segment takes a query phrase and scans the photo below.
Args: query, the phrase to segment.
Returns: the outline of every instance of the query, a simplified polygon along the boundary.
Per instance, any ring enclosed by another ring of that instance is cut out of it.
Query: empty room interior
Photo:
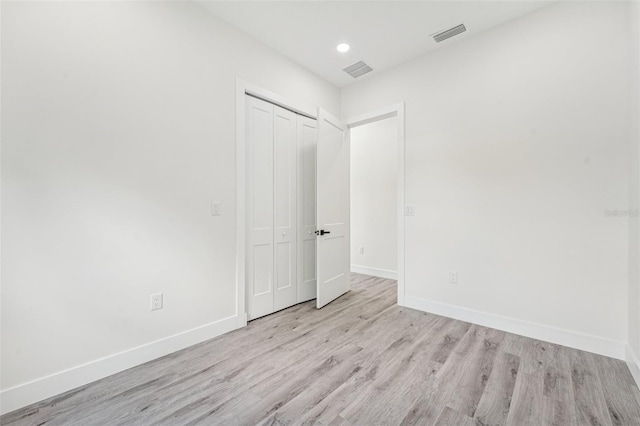
[[[0,2],[1,271],[0,296],[0,424],[5,425],[559,425],[640,425],[640,1],[4,1]]]

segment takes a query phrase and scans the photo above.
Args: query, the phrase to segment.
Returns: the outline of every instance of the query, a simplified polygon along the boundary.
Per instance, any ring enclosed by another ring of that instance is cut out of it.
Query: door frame
[[[236,108],[235,112],[236,124],[236,213],[235,218],[236,240],[236,309],[237,327],[241,328],[247,326],[246,299],[246,274],[245,270],[246,264],[246,169],[246,128],[245,111],[246,105],[245,96],[250,95],[313,119],[317,119],[317,107],[309,107],[290,100],[277,94],[239,78],[236,78]]]
[[[403,102],[379,109],[371,112],[356,116],[345,121],[349,132],[353,128],[385,119],[395,117],[397,118],[397,230],[397,304],[405,307],[405,207],[405,110],[405,106]]]

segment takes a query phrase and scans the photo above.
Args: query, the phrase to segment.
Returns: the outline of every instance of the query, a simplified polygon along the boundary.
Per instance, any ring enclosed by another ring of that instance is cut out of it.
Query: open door
[[[324,110],[319,109],[318,117],[317,166],[316,194],[317,198],[317,253],[317,309],[324,306],[350,290],[349,212],[349,151],[346,126]]]

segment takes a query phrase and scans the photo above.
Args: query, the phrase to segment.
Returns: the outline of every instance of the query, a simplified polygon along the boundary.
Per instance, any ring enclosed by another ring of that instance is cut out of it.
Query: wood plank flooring
[[[251,322],[249,326],[3,416],[0,421],[2,425],[257,425],[468,425],[640,425],[640,393],[624,362],[397,306],[395,281],[353,274],[352,291],[319,311],[311,301]]]

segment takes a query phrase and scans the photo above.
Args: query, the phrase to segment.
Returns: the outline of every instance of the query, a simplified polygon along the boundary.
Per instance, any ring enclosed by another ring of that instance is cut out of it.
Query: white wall
[[[626,217],[605,217],[604,210],[628,208],[628,161],[629,65],[628,4],[613,2],[561,2],[461,42],[451,41],[451,45],[342,90],[342,117],[350,117],[404,100],[406,107],[406,204],[415,204],[415,217],[406,217],[406,301],[410,305],[622,358],[627,335],[627,287],[628,222]],[[459,271],[459,285],[448,284],[448,271]]]
[[[390,277],[397,273],[397,129],[397,118],[393,117],[356,127],[350,130],[351,180],[351,255],[352,271],[363,272]],[[360,254],[359,249],[364,246],[364,253]]]
[[[2,390],[21,384],[235,315],[235,87],[236,76],[308,106],[319,105],[339,115],[339,90],[188,2],[3,2],[2,21],[2,230]],[[149,295],[164,291],[164,310],[149,311]],[[212,217],[210,202],[222,201],[222,217]],[[3,410],[16,402],[5,392]],[[59,382],[48,390],[60,391]],[[31,392],[32,386],[15,392]]]
[[[190,4],[179,2],[2,2],[2,223],[1,388],[5,390],[71,368],[235,315],[234,151],[235,77],[240,77],[299,102],[340,114],[339,90]],[[343,90],[342,117],[350,117],[405,100],[406,106],[406,198],[418,210],[406,223],[406,296],[461,311],[476,310],[588,336],[605,344],[627,341],[632,315],[627,316],[628,282],[628,237],[638,234],[625,218],[604,218],[604,209],[622,209],[629,205],[628,170],[628,109],[633,88],[626,73],[630,64],[627,3],[567,3],[556,5],[451,46]],[[165,309],[149,312],[149,294],[160,291],[165,293]],[[223,216],[210,216],[210,201],[223,201]],[[460,285],[447,284],[448,270],[460,271]],[[636,297],[628,305],[635,310],[640,302]]]
[[[630,53],[633,63],[630,69],[631,83],[630,95],[631,99],[630,129],[631,139],[629,161],[630,165],[629,202],[629,207],[632,212],[640,210],[640,2],[636,1],[631,4],[630,23],[631,49]],[[640,383],[640,345],[640,218],[636,215],[631,215],[629,219],[629,342],[630,348],[633,352],[634,362],[636,363],[635,370],[638,382]]]

